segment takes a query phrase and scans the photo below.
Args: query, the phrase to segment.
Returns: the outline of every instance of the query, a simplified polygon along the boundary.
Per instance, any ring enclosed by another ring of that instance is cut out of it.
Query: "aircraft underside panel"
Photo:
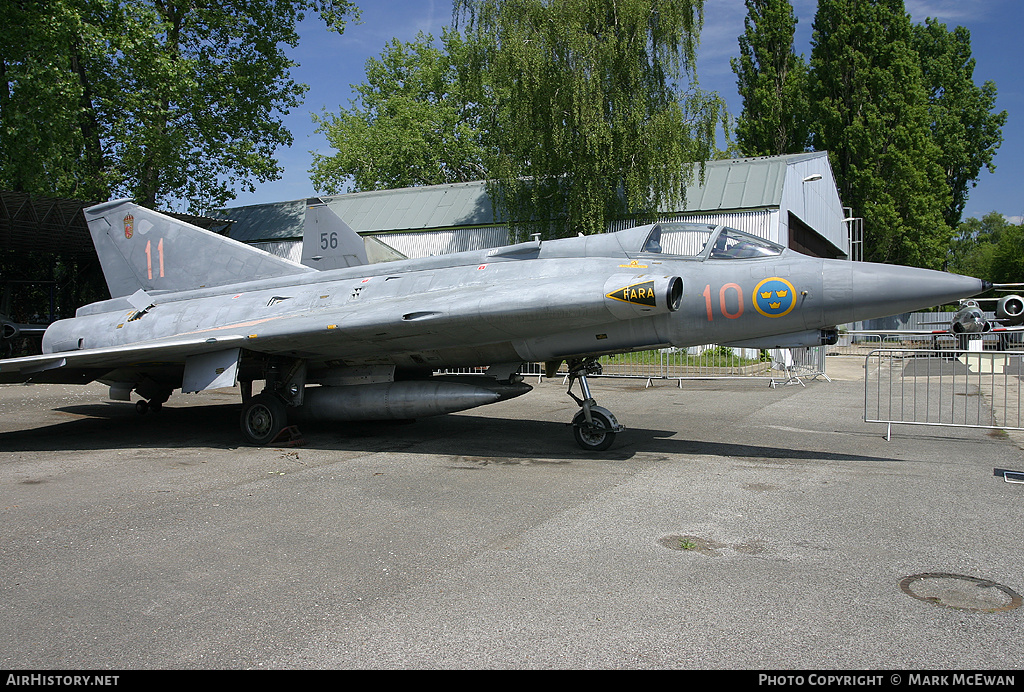
[[[240,354],[240,348],[234,348],[221,351],[199,354],[187,357],[185,361],[181,390],[185,393],[192,393],[217,388],[234,387],[237,383],[237,373]]]

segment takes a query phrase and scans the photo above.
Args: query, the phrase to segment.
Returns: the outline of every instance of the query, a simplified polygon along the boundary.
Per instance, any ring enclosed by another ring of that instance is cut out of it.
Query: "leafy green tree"
[[[982,167],[994,172],[993,158],[1002,141],[1001,129],[1007,118],[1006,110],[995,114],[996,86],[991,80],[978,87],[973,80],[975,62],[972,55],[969,31],[961,26],[949,32],[945,25],[928,18],[924,24],[913,26],[913,45],[920,58],[928,99],[932,137],[941,151],[939,161],[951,192],[950,203],[942,212],[948,226],[955,228],[960,222],[970,189],[975,185]]]
[[[743,102],[743,109],[735,124],[736,139],[743,153],[750,156],[782,155],[801,152],[806,149],[810,138],[808,115],[807,84],[807,67],[802,57],[794,53],[793,42],[797,20],[789,0],[746,0],[747,13],[744,34],[739,37],[740,56],[731,60],[732,69],[736,73],[738,90]]]
[[[366,82],[355,87],[357,97],[348,108],[335,115],[325,114],[313,117],[336,152],[331,155],[314,154],[312,180],[316,189],[336,193],[349,189],[358,191],[481,180],[485,178],[485,134],[481,128],[479,108],[466,94],[458,69],[466,46],[457,31],[445,29],[439,48],[431,35],[420,33],[414,41],[406,43],[393,39],[381,55],[366,62]]]
[[[811,115],[816,149],[829,151],[843,202],[865,218],[865,259],[934,268],[943,265],[952,231],[941,214],[949,206],[951,195],[940,162],[941,153],[929,130],[929,110],[920,61],[913,47],[913,33],[902,0],[820,0],[814,22],[811,61]]]
[[[90,93],[81,87],[82,73],[88,66],[104,60],[94,32],[87,30],[91,22],[102,24],[105,9],[92,3],[44,2],[10,2],[0,5],[0,138],[0,189],[105,201],[107,188],[102,175],[90,176],[88,168],[99,173],[102,167],[96,147],[97,127],[82,111],[82,105],[91,108]]]
[[[992,260],[991,280],[996,283],[1019,283],[1024,281],[1024,225],[1011,225],[1006,231],[996,247]]]
[[[97,203],[115,197],[132,197],[146,206],[185,206],[199,212],[224,204],[239,188],[253,190],[254,183],[279,176],[274,150],[293,141],[280,120],[284,112],[297,106],[306,88],[289,78],[291,65],[281,46],[297,44],[296,24],[307,11],[315,11],[338,33],[358,12],[349,0],[322,0],[195,3],[187,0],[16,0],[0,3],[0,189]],[[52,253],[40,254],[0,250],[0,278],[18,293],[11,298],[11,310],[19,319],[34,319],[33,313],[48,315],[51,296],[56,316],[69,316],[84,303],[104,297],[107,291],[95,258],[63,255],[57,246]],[[21,283],[47,278],[51,284]]]
[[[289,78],[292,65],[281,47],[297,45],[296,25],[306,11],[315,10],[338,32],[357,11],[349,0],[326,0],[196,3],[189,0],[29,0],[0,4],[0,122],[0,187],[34,193],[95,201],[126,195],[147,206],[170,205],[182,200],[192,211],[204,211],[230,200],[238,188],[252,191],[255,182],[279,177],[274,151],[293,142],[280,117],[299,104],[306,88]]]
[[[90,92],[81,88],[83,71],[107,59],[89,24],[106,21],[105,8],[94,3],[11,2],[0,5],[0,190],[100,201],[107,200],[110,184],[102,172],[102,153],[98,146],[100,131],[96,122],[89,117]],[[51,304],[56,316],[71,316],[75,308],[88,300],[106,297],[106,289],[94,259],[64,254],[58,243],[51,253],[36,253],[0,248],[0,311],[19,321],[39,322],[49,319]]]
[[[947,267],[952,272],[986,279],[998,283],[1018,283],[1024,280],[1024,228],[1007,220],[1003,215],[997,212],[990,212],[979,219],[971,217],[960,223],[950,246]]]
[[[457,0],[455,13],[470,48],[463,66],[467,75],[476,77],[475,100],[485,107],[485,127],[493,138],[494,156],[487,163],[492,200],[515,228],[523,225],[552,235],[604,232],[611,218],[651,216],[661,207],[680,205],[694,163],[713,157],[716,127],[725,120],[723,100],[696,87],[695,56],[703,19],[703,0]]]
[[[950,243],[947,262],[947,269],[954,273],[987,279],[991,277],[992,260],[996,247],[1010,225],[1002,214],[991,212],[981,219],[969,218],[960,223]]]

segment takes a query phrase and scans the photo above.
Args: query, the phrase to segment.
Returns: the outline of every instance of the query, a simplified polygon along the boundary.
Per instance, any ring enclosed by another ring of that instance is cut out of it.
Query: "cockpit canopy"
[[[648,235],[640,252],[653,253],[698,259],[742,259],[771,257],[780,255],[785,248],[777,244],[732,228],[722,226],[667,222],[655,224]]]

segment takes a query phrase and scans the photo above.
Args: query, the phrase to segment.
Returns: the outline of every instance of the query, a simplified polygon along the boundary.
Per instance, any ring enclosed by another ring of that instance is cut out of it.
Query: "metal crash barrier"
[[[802,379],[821,377],[825,379],[826,347],[761,350],[734,348],[716,345],[708,345],[688,348],[671,348],[633,352],[600,357],[601,372],[598,377],[646,379],[648,387],[658,380],[682,382],[687,379],[754,378],[768,379],[772,387],[781,384],[803,384]],[[544,363],[525,363],[518,372],[524,376],[543,378]],[[444,374],[483,373],[487,368],[476,368],[443,370]],[[559,378],[568,376],[564,362],[558,373]]]
[[[1021,405],[1021,377],[1024,373],[1024,352],[996,352],[882,348],[870,351],[865,360],[865,422],[887,424],[886,440],[891,439],[892,424],[965,427],[1016,430],[1022,429]]]
[[[824,375],[825,363],[825,348],[821,347],[764,351],[753,349],[740,349],[714,345],[678,349],[673,348],[605,356],[600,359],[602,377],[639,378],[647,380],[647,386],[651,386],[655,380],[675,380],[680,387],[684,379],[748,378],[768,378],[773,386],[779,383],[799,382],[800,378]]]

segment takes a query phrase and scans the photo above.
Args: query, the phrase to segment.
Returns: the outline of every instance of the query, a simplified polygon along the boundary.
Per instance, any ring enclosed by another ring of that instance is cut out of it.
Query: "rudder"
[[[130,295],[141,289],[147,291],[177,291],[292,275],[314,271],[309,268],[135,204],[129,200],[116,200],[84,209],[84,213],[111,296],[115,298]]]
[[[307,201],[304,223],[302,263],[321,271],[364,265],[368,264],[367,251],[363,240],[342,218],[320,199],[312,198]]]

